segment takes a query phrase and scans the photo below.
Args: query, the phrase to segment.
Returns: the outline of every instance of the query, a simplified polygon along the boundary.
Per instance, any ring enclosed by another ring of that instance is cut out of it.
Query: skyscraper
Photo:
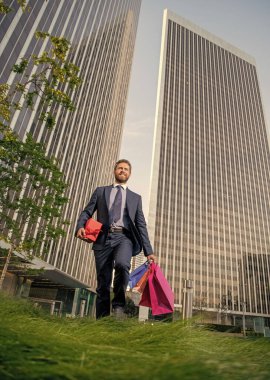
[[[29,11],[22,12],[16,1],[9,0],[9,5],[15,10],[6,15],[1,15],[0,22],[1,29],[0,52],[0,81],[11,84],[17,80],[16,74],[11,72],[11,67],[23,57],[33,54],[40,55],[47,47],[47,42],[36,40],[34,35],[36,30],[48,32],[53,35],[64,36],[72,43],[68,59],[79,67],[83,84],[72,98],[77,108],[73,113],[66,112],[59,106],[54,106],[51,110],[56,118],[56,127],[50,132],[39,119],[42,105],[37,101],[33,110],[23,110],[14,114],[10,125],[23,140],[27,132],[31,132],[37,141],[45,142],[48,153],[58,158],[62,170],[69,185],[68,193],[69,204],[64,211],[64,217],[72,222],[67,229],[67,236],[57,242],[51,244],[49,254],[42,258],[52,265],[88,286],[95,286],[94,262],[89,245],[74,238],[74,227],[79,214],[88,201],[91,194],[96,186],[111,183],[113,166],[118,157],[122,133],[128,87],[141,0],[68,0],[28,1]],[[25,225],[25,234],[37,232],[37,227]]]
[[[209,311],[224,309],[233,315],[268,316],[270,311],[270,293],[269,288],[270,270],[270,158],[269,145],[256,67],[254,59],[238,49],[177,15],[165,10],[164,14],[153,157],[152,167],[149,224],[149,230],[159,262],[174,290],[176,306],[182,307],[184,280],[193,281],[193,308],[203,307]]]

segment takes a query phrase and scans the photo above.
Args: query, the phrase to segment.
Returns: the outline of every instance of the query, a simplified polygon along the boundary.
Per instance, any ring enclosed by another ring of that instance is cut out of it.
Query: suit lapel
[[[132,193],[127,187],[126,198],[126,206],[129,217],[130,215],[130,214],[132,207]]]
[[[108,211],[109,211],[110,196],[111,190],[113,186],[112,185],[110,186],[105,187],[105,198]]]

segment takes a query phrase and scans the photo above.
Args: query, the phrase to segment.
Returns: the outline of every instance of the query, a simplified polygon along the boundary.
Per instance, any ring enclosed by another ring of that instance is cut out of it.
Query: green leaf
[[[4,164],[1,171],[0,178],[0,218],[1,222],[0,227],[0,233],[2,234],[6,231],[10,232],[11,241],[15,247],[30,251],[42,243],[47,238],[48,233],[53,240],[63,235],[64,231],[61,226],[61,212],[62,208],[69,200],[62,195],[67,186],[64,181],[64,177],[57,165],[57,161],[54,157],[47,157],[44,145],[36,142],[31,134],[27,135],[25,142],[20,141],[13,131],[9,130],[3,131],[3,137],[0,141],[0,157]],[[36,238],[27,236],[27,241],[23,238],[22,233],[25,223],[28,222],[34,224],[38,222],[42,224],[43,231],[47,232],[44,234],[38,234]],[[16,222],[12,220],[12,215],[11,210],[15,211],[18,215]],[[25,193],[21,193],[22,188],[26,189]]]
[[[6,14],[12,11],[14,9],[4,4],[3,1],[0,1],[0,14]]]
[[[21,58],[21,63],[19,64],[15,64],[13,67],[12,71],[19,74],[22,74],[25,70],[29,62],[27,59],[23,58]]]

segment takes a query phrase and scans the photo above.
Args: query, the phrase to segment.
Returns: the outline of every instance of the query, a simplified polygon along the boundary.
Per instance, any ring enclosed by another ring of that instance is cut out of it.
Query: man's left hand
[[[156,256],[153,254],[149,255],[147,257],[148,262],[152,262],[150,261],[156,262]]]

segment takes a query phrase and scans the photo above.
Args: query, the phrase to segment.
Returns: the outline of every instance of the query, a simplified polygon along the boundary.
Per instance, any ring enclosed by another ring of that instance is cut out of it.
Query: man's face
[[[115,178],[118,183],[123,183],[123,184],[127,182],[130,176],[131,172],[130,173],[130,168],[128,164],[124,162],[120,162],[122,163],[119,163],[114,171]]]

